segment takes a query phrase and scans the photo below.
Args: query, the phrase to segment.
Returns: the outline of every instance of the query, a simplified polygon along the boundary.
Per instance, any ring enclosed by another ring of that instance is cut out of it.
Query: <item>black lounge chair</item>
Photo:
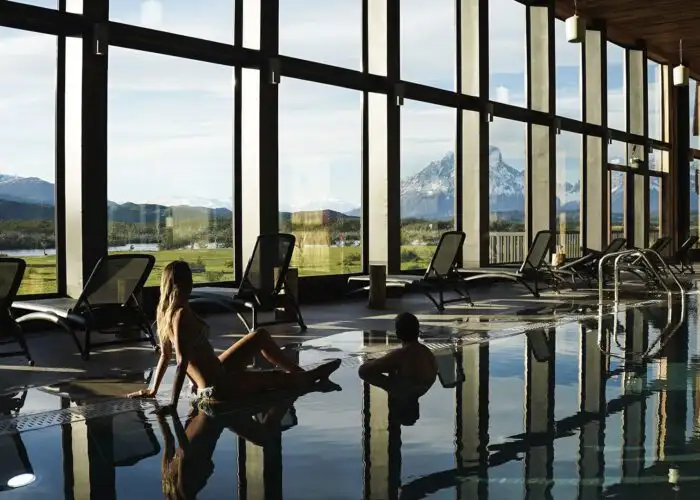
[[[544,230],[538,232],[535,236],[524,261],[519,267],[515,268],[497,266],[478,269],[459,269],[458,272],[465,283],[483,279],[502,279],[514,281],[522,285],[536,297],[539,297],[539,282],[544,278],[551,279],[555,288],[561,280],[551,272],[551,268],[546,261],[546,257],[552,246],[554,236],[550,231]],[[529,281],[533,281],[534,287],[530,285]]]
[[[456,273],[456,263],[461,251],[465,238],[465,233],[460,231],[448,231],[442,234],[429,265],[424,275],[389,275],[386,279],[387,285],[397,285],[407,287],[414,287],[426,295],[439,311],[445,311],[445,304],[466,301],[469,305],[473,304],[463,279]],[[444,300],[444,293],[447,289],[455,291],[460,297],[454,299]],[[348,282],[369,282],[369,276],[351,276]],[[437,299],[432,295],[435,293],[439,294]]]
[[[619,269],[633,274],[638,277],[644,280],[653,280],[644,264],[643,258],[639,256],[630,256],[632,257],[623,258],[620,263]],[[651,250],[658,254],[664,251],[672,241],[672,237],[664,236],[655,241],[647,250]],[[652,264],[659,273],[663,273],[665,270],[661,268],[657,267],[658,259],[655,255],[651,255],[647,254],[646,256],[648,261]]]
[[[286,277],[296,242],[294,234],[275,234],[259,235],[245,271],[239,288],[209,287],[197,287],[192,291],[190,303],[214,303],[234,312],[249,331],[253,331],[259,326],[296,322],[302,330],[307,330],[296,298],[286,284]],[[294,313],[294,321],[287,318],[259,323],[258,318],[259,312],[274,312],[285,305],[291,307]],[[251,316],[250,322],[243,316],[242,312],[249,312]]]
[[[34,362],[29,352],[25,337],[20,326],[12,314],[11,307],[15,299],[22,280],[26,267],[26,263],[23,259],[6,257],[0,259],[0,346],[12,343],[18,343],[21,349],[20,351],[4,352],[0,353],[0,357],[7,357],[20,355],[24,355],[27,359],[30,366],[34,366]]]
[[[687,273],[694,274],[695,272],[690,256],[690,252],[698,242],[699,238],[695,235],[692,235],[681,245],[672,258],[668,259],[667,262],[674,270],[681,274]]]
[[[552,272],[560,277],[566,276],[570,278],[573,283],[577,278],[589,283],[598,279],[598,264],[601,258],[605,255],[618,252],[624,249],[626,245],[626,238],[614,238],[606,248],[600,251],[594,250],[587,248],[583,248],[584,255],[581,257],[552,270]]]
[[[46,299],[31,301],[15,301],[11,306],[26,313],[17,319],[19,324],[30,321],[46,321],[57,325],[72,336],[83,359],[88,360],[93,347],[110,345],[125,344],[147,341],[157,350],[157,346],[148,319],[137,297],[141,291],[155,263],[155,256],[146,254],[130,254],[107,255],[99,261],[88,279],[80,296],[76,299],[68,298]],[[146,336],[125,335],[119,339],[95,343],[91,342],[91,333],[96,332],[118,336],[136,331]],[[76,330],[85,331],[85,343],[82,347],[78,338]]]

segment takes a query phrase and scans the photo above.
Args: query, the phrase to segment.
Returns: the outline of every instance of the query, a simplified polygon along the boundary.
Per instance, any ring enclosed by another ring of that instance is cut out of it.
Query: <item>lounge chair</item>
[[[555,288],[561,280],[551,272],[551,268],[546,261],[546,257],[552,246],[554,236],[551,231],[545,230],[537,232],[523,262],[518,268],[508,266],[490,267],[479,269],[458,269],[458,273],[466,283],[484,279],[502,279],[514,281],[522,285],[536,297],[539,297],[539,282],[544,278],[552,278]],[[529,281],[533,282],[534,287],[530,285]]]
[[[286,277],[290,264],[295,245],[295,236],[291,234],[269,234],[259,235],[241,281],[239,288],[210,287],[197,287],[192,291],[190,303],[214,303],[235,312],[248,331],[253,331],[259,326],[293,322],[288,319],[273,320],[262,323],[258,322],[258,313],[263,312],[273,312],[277,309],[286,305],[292,308],[295,316],[294,320],[302,330],[307,330],[296,298],[286,284]],[[248,312],[251,317],[250,322],[243,316],[243,312]]]
[[[461,251],[465,238],[465,233],[460,231],[448,231],[442,234],[429,265],[424,275],[389,275],[386,279],[387,285],[395,285],[421,290],[440,312],[445,310],[445,304],[464,301],[471,305],[473,305],[465,284],[456,271],[456,263]],[[444,292],[448,290],[456,291],[460,298],[444,300]],[[349,282],[369,282],[369,276],[353,276],[349,278]],[[438,296],[437,300],[434,296],[436,292]]]
[[[4,352],[0,353],[0,357],[7,357],[19,355],[24,355],[27,359],[30,366],[34,366],[34,362],[29,352],[26,340],[20,326],[12,314],[11,307],[15,299],[22,280],[26,267],[26,263],[23,259],[6,257],[0,259],[0,345],[5,345],[11,343],[17,343],[20,347],[21,351]]]
[[[619,269],[633,274],[643,280],[653,280],[653,276],[650,276],[642,257],[635,255],[621,259],[619,265]],[[665,236],[658,239],[647,249],[659,254],[672,242],[672,237]],[[650,263],[655,267],[658,272],[662,273],[664,269],[656,267],[658,259],[655,255],[651,255],[647,254],[646,256]]]
[[[93,347],[110,345],[125,344],[147,341],[157,350],[157,346],[148,319],[137,297],[141,291],[155,263],[155,256],[146,254],[130,254],[107,255],[99,261],[87,281],[81,294],[77,299],[63,298],[13,302],[12,307],[26,313],[17,319],[20,324],[31,321],[44,321],[57,325],[72,336],[83,359],[88,360]],[[91,334],[95,332],[116,336],[137,331],[145,336],[126,335],[119,339],[95,343],[91,339]],[[78,330],[85,332],[85,341],[82,347],[77,335]]]
[[[667,259],[667,263],[675,270],[682,275],[687,272],[691,274],[695,273],[690,256],[690,252],[698,242],[699,238],[695,235],[692,235],[681,245],[672,258]]]
[[[600,251],[594,250],[587,248],[583,248],[584,255],[581,257],[552,270],[553,273],[561,277],[565,276],[571,279],[572,283],[577,279],[589,282],[597,280],[598,276],[598,261],[605,255],[623,250],[626,245],[626,238],[614,238],[606,248]]]

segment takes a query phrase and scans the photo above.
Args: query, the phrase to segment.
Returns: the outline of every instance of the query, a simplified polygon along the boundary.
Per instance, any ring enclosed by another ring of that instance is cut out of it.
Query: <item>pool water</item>
[[[292,499],[417,499],[421,498],[494,499],[692,498],[700,482],[700,346],[697,340],[698,318],[695,298],[690,296],[682,308],[679,303],[624,309],[598,319],[594,317],[480,343],[442,343],[435,351],[441,376],[418,402],[393,397],[358,378],[355,364],[347,363],[331,377],[341,390],[265,399],[236,408],[220,407],[216,416],[191,411],[187,400],[181,403],[177,417],[156,415],[152,402],[141,402],[77,417],[76,397],[66,398],[66,391],[29,390],[22,405],[26,421],[36,420],[35,430],[0,433],[0,498],[162,498],[164,490],[188,492],[189,498]],[[297,349],[302,364],[353,351],[349,346],[367,344],[371,335],[340,334],[337,349]],[[52,406],[65,420],[38,422],[44,411],[31,415],[31,409]],[[20,405],[18,393],[13,404],[6,395],[5,406]],[[334,345],[332,336],[322,346]]]

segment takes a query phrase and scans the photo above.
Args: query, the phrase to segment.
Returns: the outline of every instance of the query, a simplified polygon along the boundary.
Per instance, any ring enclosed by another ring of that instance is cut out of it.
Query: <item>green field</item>
[[[156,256],[156,265],[147,282],[147,286],[158,286],[164,266],[171,261],[181,259],[191,263],[195,270],[204,269],[194,273],[195,282],[217,282],[233,280],[233,249],[184,249],[149,252]],[[292,261],[292,266],[298,268],[301,276],[348,274],[361,272],[361,247],[307,247],[302,250],[296,249]],[[25,257],[27,268],[19,294],[55,293],[57,289],[56,274],[56,256],[40,256],[38,257]],[[415,269],[426,268],[434,251],[435,246],[403,246],[402,251],[402,259],[404,263],[404,269]]]

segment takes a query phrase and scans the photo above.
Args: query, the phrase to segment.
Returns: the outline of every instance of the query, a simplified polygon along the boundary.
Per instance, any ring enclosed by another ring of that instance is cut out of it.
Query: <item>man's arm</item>
[[[362,379],[382,374],[391,374],[395,372],[399,369],[402,357],[403,357],[401,349],[396,349],[379,358],[365,362],[359,367],[358,374]]]

